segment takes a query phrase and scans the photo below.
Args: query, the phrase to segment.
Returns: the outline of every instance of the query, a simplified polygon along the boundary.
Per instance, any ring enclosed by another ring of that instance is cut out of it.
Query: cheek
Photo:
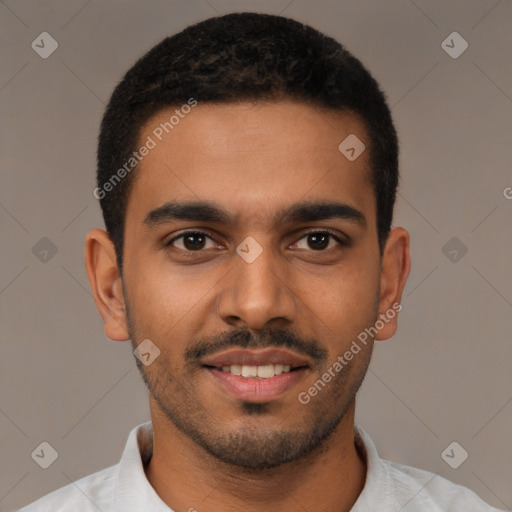
[[[348,265],[340,268],[321,283],[317,283],[314,293],[305,295],[307,304],[318,317],[335,332],[346,332],[352,328],[362,326],[373,319],[377,311],[379,287],[379,272],[377,266],[362,262],[360,264]]]
[[[212,288],[216,282],[212,280],[212,275],[197,275],[193,276],[189,273],[177,271],[170,271],[169,266],[157,266],[151,267],[146,263],[143,269],[132,274],[130,285],[127,290],[129,301],[131,319],[139,337],[142,336],[168,343],[174,338],[183,339],[184,332],[190,328],[190,323],[200,318],[205,318],[205,308],[211,307],[211,300]],[[172,346],[178,346],[177,342]]]
[[[126,268],[127,281],[126,286],[127,299],[129,307],[131,328],[138,341],[147,338],[153,341],[168,358],[175,362],[182,356],[188,340],[195,336],[212,310],[212,296],[216,291],[215,285],[221,276],[217,276],[214,272],[200,272],[192,266],[179,267],[172,264],[166,256],[160,252],[151,254],[147,251],[136,251],[132,248],[131,257]]]

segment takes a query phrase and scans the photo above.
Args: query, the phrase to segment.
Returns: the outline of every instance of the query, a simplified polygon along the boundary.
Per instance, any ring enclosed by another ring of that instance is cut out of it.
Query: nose
[[[292,290],[285,261],[278,261],[277,256],[273,255],[271,249],[264,249],[262,253],[256,260],[248,263],[236,254],[233,261],[234,269],[226,275],[226,280],[217,299],[217,312],[221,320],[233,327],[260,330],[266,328],[284,328],[295,320],[297,299]]]

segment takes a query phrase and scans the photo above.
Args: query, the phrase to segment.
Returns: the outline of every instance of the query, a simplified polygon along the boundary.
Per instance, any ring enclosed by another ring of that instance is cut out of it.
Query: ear
[[[96,305],[103,319],[106,336],[115,341],[127,341],[130,337],[127,327],[126,311],[121,278],[117,265],[114,246],[106,231],[99,229],[94,229],[87,234],[85,242],[85,261],[86,269]]]
[[[381,265],[380,291],[379,302],[379,318],[385,326],[375,335],[375,340],[386,340],[394,335],[397,329],[398,312],[402,309],[401,302],[402,295],[410,270],[411,264],[410,251],[409,247],[410,241],[409,233],[401,227],[397,227],[392,229],[388,236],[383,253]]]

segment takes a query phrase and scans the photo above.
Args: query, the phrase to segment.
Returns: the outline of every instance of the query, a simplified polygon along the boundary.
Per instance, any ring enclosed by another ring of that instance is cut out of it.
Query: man
[[[428,472],[381,460],[365,430],[354,425],[355,397],[369,365],[374,340],[388,339],[396,332],[401,296],[410,270],[409,235],[405,229],[391,226],[398,176],[398,140],[384,96],[367,70],[337,42],[304,25],[282,17],[245,13],[209,19],[161,42],[134,65],[114,91],[102,122],[98,154],[98,185],[94,193],[101,203],[107,230],[91,230],[86,239],[86,268],[108,338],[119,341],[132,340],[138,366],[149,390],[151,422],[133,429],[120,463],[46,496],[25,511],[188,511],[227,512],[308,511],[312,512],[493,511],[470,490]]]

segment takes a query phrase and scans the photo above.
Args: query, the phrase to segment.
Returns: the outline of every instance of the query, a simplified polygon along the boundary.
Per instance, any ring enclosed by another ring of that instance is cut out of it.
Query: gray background
[[[148,419],[147,396],[128,345],[106,339],[101,320],[91,295],[83,264],[83,243],[87,230],[103,225],[97,201],[93,198],[96,140],[104,104],[123,73],[156,42],[192,23],[214,15],[243,9],[282,14],[304,21],[338,39],[370,69],[388,95],[400,137],[402,179],[395,224],[405,226],[412,235],[413,268],[405,291],[398,335],[377,345],[369,372],[359,396],[357,420],[370,433],[384,458],[427,469],[473,489],[490,504],[508,510],[512,507],[511,433],[512,429],[511,365],[512,299],[512,203],[503,193],[511,185],[512,75],[510,71],[512,3],[508,0],[422,1],[418,0],[276,1],[118,1],[82,0],[37,2],[7,0],[0,3],[1,70],[0,91],[2,194],[0,212],[2,240],[0,287],[2,338],[0,365],[1,511],[10,511],[80,477],[117,462],[131,427]],[[44,440],[58,450],[59,458],[45,471],[32,460],[31,453]],[[42,59],[30,46],[42,31],[50,32],[60,46],[48,59]],[[470,454],[457,470],[448,466],[440,454],[454,440]],[[454,30],[470,44],[461,56],[453,60],[440,44]],[[442,249],[453,236],[459,239],[455,263],[452,246]],[[40,252],[49,246],[42,238],[47,237],[57,249],[56,254]],[[461,259],[461,242],[469,250]]]

